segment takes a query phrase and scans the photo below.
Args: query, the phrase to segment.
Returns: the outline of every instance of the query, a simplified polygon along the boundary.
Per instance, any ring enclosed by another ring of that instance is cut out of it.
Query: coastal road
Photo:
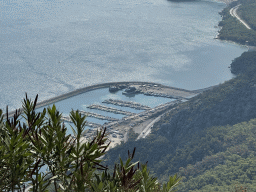
[[[165,113],[161,115],[156,118],[151,122],[147,125],[137,138],[136,140],[137,140],[141,138],[145,138],[151,131],[152,126],[153,128],[154,123],[155,123],[161,119],[161,118]]]
[[[230,15],[237,18],[247,29],[251,29],[249,25],[243,20],[239,17],[237,13],[237,9],[240,8],[238,7],[242,5],[240,4],[230,9]]]

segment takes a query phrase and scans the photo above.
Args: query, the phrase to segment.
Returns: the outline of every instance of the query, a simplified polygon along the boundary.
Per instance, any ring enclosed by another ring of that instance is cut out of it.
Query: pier
[[[103,111],[109,112],[117,114],[120,114],[128,116],[135,115],[135,113],[130,112],[118,109],[111,107],[105,107],[107,106],[93,104],[93,105],[88,106],[87,108],[92,109],[97,109]]]
[[[118,121],[119,119],[114,118],[102,115],[96,113],[81,111],[83,110],[78,110],[79,112],[80,113],[88,117],[91,117],[103,120],[112,121]],[[71,117],[65,116],[61,118],[63,119],[61,120],[68,122],[72,122],[70,118]],[[103,125],[97,124],[101,126]],[[94,124],[92,123],[91,123],[92,125]]]
[[[124,107],[128,107],[133,108],[139,110],[147,110],[152,109],[148,106],[144,105],[134,102],[130,101],[126,101],[111,99],[109,99],[102,102],[103,103],[111,104]]]
[[[88,121],[86,125],[89,127],[94,128],[98,128],[103,126],[100,124],[89,122]]]
[[[72,123],[72,121],[70,117],[68,116],[62,116],[61,119],[62,120],[65,122],[69,122]]]
[[[118,121],[119,119],[114,118],[107,116],[101,115],[96,113],[81,111],[83,110],[79,110],[80,113],[87,116],[87,117],[91,117],[103,120],[112,121]]]
[[[153,92],[143,92],[141,93],[147,96],[162,97],[173,99],[179,99],[182,97],[170,95],[162,93],[156,93],[152,91]],[[184,99],[186,99],[185,97]]]
[[[98,128],[103,126],[100,124],[89,122],[88,123],[87,121],[86,126],[93,128]],[[72,122],[69,116],[63,116],[61,119],[66,122],[72,123]]]
[[[158,107],[152,108],[150,109],[134,115],[134,116],[123,117],[122,120],[118,121],[118,123],[119,123],[132,120],[133,119],[137,119],[139,118],[146,119],[155,115],[160,112],[167,110],[169,108],[174,106],[174,105],[183,102],[180,100],[174,100],[176,101],[172,101],[156,106]]]

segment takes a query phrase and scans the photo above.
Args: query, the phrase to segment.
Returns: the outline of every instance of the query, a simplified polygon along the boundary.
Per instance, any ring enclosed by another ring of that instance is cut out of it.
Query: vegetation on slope
[[[182,175],[184,179],[180,190],[185,192],[189,190],[202,191],[231,191],[234,185],[245,186],[250,191],[256,191],[255,181],[256,183],[256,155],[255,151],[256,147],[256,119],[253,119],[248,122],[241,123],[231,126],[230,125],[224,126],[211,127],[206,130],[205,137],[198,138],[193,144],[198,148],[208,141],[215,141],[222,152],[215,153],[212,155],[207,156],[193,165],[187,165],[185,168],[181,167],[179,171],[180,175]]]
[[[251,71],[255,71],[256,69],[256,52],[254,51],[252,52],[245,52],[239,57],[234,60],[231,65],[231,72],[236,75],[250,72]]]
[[[237,11],[240,17],[247,22],[250,27],[254,30],[256,30],[256,1],[254,0],[243,0],[242,3],[242,4]]]
[[[255,7],[255,0],[249,0],[251,1],[243,0],[239,0],[241,1],[236,1],[230,4],[221,12],[220,13],[222,17],[222,21],[218,25],[222,28],[219,32],[218,38],[222,40],[228,40],[240,43],[240,44],[255,45],[256,45],[256,31],[248,29],[234,17],[231,16],[229,12],[231,8],[241,3],[243,4],[238,8],[239,12],[239,16],[240,14],[244,20],[250,24],[250,26],[254,26],[256,21],[255,17],[256,13],[256,9],[248,9],[248,7]]]
[[[19,192],[27,190],[35,192],[44,192],[51,191],[56,192],[65,191],[69,192],[74,191],[78,192],[89,191],[101,192],[105,191],[118,192],[135,192],[143,191],[168,192],[173,191],[175,186],[179,183],[180,178],[176,175],[170,177],[168,182],[162,185],[154,178],[150,176],[146,164],[139,166],[139,162],[131,163],[135,153],[135,148],[131,154],[128,152],[128,158],[125,163],[120,158],[120,163],[116,163],[112,175],[106,170],[109,169],[101,164],[105,152],[109,145],[106,135],[106,129],[99,131],[91,141],[83,142],[81,137],[86,125],[85,116],[81,116],[77,111],[71,111],[70,117],[74,125],[72,128],[75,136],[67,135],[67,128],[61,119],[62,115],[57,111],[55,105],[46,109],[41,113],[35,112],[37,97],[34,102],[25,97],[23,104],[24,113],[23,116],[27,123],[21,124],[19,117],[20,113],[17,111],[13,118],[9,118],[7,109],[7,120],[4,122],[2,112],[0,109],[0,191],[11,192],[17,191]]]
[[[209,188],[220,184],[220,189],[230,189],[234,187],[234,183],[248,184],[248,188],[252,189],[250,183],[255,182],[255,177],[248,175],[243,182],[239,178],[245,174],[240,174],[243,170],[247,174],[251,167],[238,168],[236,163],[244,161],[251,161],[255,162],[254,153],[255,141],[250,139],[255,135],[255,128],[241,128],[241,135],[231,132],[236,128],[235,124],[241,123],[256,118],[256,80],[255,71],[256,60],[247,58],[248,54],[251,57],[256,55],[255,52],[249,52],[236,59],[231,65],[231,70],[235,71],[239,76],[226,82],[191,99],[187,102],[181,104],[167,113],[159,122],[154,125],[152,132],[147,138],[136,141],[132,140],[122,144],[111,150],[106,154],[106,163],[115,161],[119,156],[123,158],[125,151],[133,147],[137,147],[137,155],[136,160],[140,160],[145,158],[149,160],[149,166],[153,173],[163,180],[167,180],[167,175],[177,173],[181,174],[185,179],[181,191],[194,190],[211,191],[215,188]],[[214,170],[219,166],[227,166],[226,173],[230,169],[237,170],[238,174],[234,173],[234,179],[225,174],[219,175]],[[231,164],[227,164],[234,155],[238,155],[240,160],[234,161],[234,166]],[[210,173],[216,174],[222,179],[211,179],[208,177]],[[199,167],[196,172],[192,172],[198,165]],[[239,150],[246,152],[240,154]],[[246,123],[240,125],[246,127]],[[245,68],[238,68],[243,65]]]

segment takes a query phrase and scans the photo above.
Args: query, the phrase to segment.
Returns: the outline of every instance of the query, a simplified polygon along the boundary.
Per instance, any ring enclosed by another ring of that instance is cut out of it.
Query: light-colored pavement
[[[154,123],[155,123],[161,119],[161,117],[165,114],[163,114],[159,116],[155,119],[149,124],[146,126],[146,127],[140,134],[137,138],[136,140],[140,139],[141,138],[145,138],[151,131],[152,126],[153,128]]]
[[[237,9],[240,8],[238,7],[242,5],[240,4],[230,9],[230,15],[237,18],[247,29],[251,29],[249,25],[243,20],[239,17],[237,13]]]

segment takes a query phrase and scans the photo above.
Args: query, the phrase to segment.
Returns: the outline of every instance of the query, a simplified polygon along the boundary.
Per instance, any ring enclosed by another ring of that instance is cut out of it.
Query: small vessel
[[[109,88],[109,92],[113,93],[111,92],[117,92],[119,89],[119,87],[115,86],[110,86]]]
[[[137,88],[130,86],[132,87],[129,87],[126,89],[125,90],[122,94],[127,95],[132,95],[140,92],[136,89]]]

